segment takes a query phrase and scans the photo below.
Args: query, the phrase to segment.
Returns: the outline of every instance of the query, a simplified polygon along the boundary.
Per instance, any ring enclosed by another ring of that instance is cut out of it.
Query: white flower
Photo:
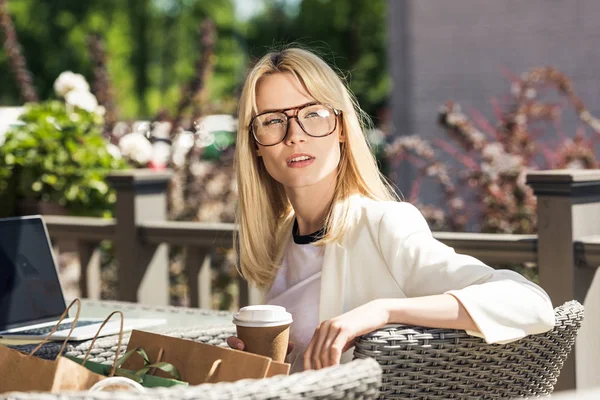
[[[177,135],[173,143],[174,151],[184,151],[186,152],[192,148],[194,144],[194,133],[187,131],[183,131]]]
[[[203,161],[193,162],[190,168],[190,173],[197,178],[201,178],[208,174],[210,171],[211,173],[211,167],[210,163]]]
[[[481,170],[485,176],[486,176],[491,180],[495,180],[497,179],[499,174],[497,168],[492,164],[485,162],[484,161],[481,165]]]
[[[122,155],[120,150],[119,147],[111,143],[108,143],[107,147],[107,151],[114,159],[118,159],[117,160],[122,158]]]
[[[174,151],[172,155],[172,160],[175,165],[179,167],[183,166],[185,162],[185,158],[186,154],[184,153]]]
[[[483,148],[482,152],[484,157],[490,159],[496,159],[500,157],[505,153],[503,145],[501,143],[495,142],[497,143],[492,143],[488,144]]]
[[[366,135],[368,142],[369,142],[374,145],[379,145],[383,143],[385,139],[385,133],[380,129],[374,128],[376,129],[373,129],[367,130]]]
[[[175,138],[172,145],[172,157],[173,163],[177,166],[182,166],[185,162],[185,158],[187,154],[194,145],[195,138],[193,133],[188,131],[181,131]]]
[[[70,90],[65,96],[65,102],[69,105],[78,107],[89,112],[96,112],[98,107],[98,103],[96,98],[93,94],[88,91]]]
[[[151,126],[149,121],[143,121],[139,120],[141,121],[135,121],[132,126],[132,132],[136,132],[140,133],[149,138],[150,136]]]
[[[504,155],[500,157],[495,160],[496,167],[500,173],[511,173],[520,171],[523,164],[523,160],[520,156],[508,154],[504,154]]]
[[[23,113],[25,109],[24,107],[4,107],[0,106],[0,146],[4,144],[6,132],[15,126],[23,124],[24,123],[18,119]]]
[[[128,158],[141,165],[145,165],[152,159],[153,147],[149,140],[141,133],[134,132],[123,136],[119,142],[119,147],[123,156]]]
[[[481,144],[485,142],[486,138],[484,134],[477,130],[471,133],[471,136],[473,140],[476,144]]]
[[[525,92],[525,97],[529,99],[533,99],[537,94],[536,90],[533,88],[528,88]]]
[[[119,138],[125,135],[126,134],[131,132],[129,125],[125,122],[119,121],[121,122],[117,122],[113,128],[112,133],[113,137]]]
[[[463,199],[459,198],[453,198],[450,203],[453,208],[458,209],[462,209],[465,207],[465,203]]]
[[[529,186],[526,183],[526,181],[527,173],[531,171],[529,168],[525,167],[526,168],[522,168],[518,176],[517,181],[516,181],[518,186],[525,189],[526,188]]]
[[[513,82],[511,85],[510,92],[515,96],[519,96],[521,92],[521,84],[518,82]]]
[[[153,148],[152,161],[159,165],[166,165],[168,162],[171,155],[171,150],[170,145],[164,142],[158,141],[153,144]]]
[[[517,124],[521,125],[525,125],[527,122],[527,117],[525,114],[521,113],[520,113],[515,116],[514,120]]]
[[[447,119],[446,120],[448,124],[454,126],[460,124],[458,123],[466,122],[466,117],[462,114],[453,112],[447,115]]]
[[[578,159],[570,161],[566,166],[566,169],[585,169],[585,164],[580,160],[576,160]]]
[[[209,115],[202,118],[196,122],[196,129],[201,131],[205,130],[209,132],[213,132],[222,131],[231,132],[235,131],[236,123],[232,115],[224,114],[218,114],[216,115]]]
[[[171,129],[171,123],[167,121],[158,121],[160,122],[155,122],[153,125],[152,132],[152,136],[156,138],[161,138],[168,139],[170,135]]]
[[[54,83],[54,89],[56,93],[59,97],[65,97],[69,92],[74,90],[84,92],[89,92],[90,88],[88,84],[83,75],[74,73],[70,71],[66,71],[61,73]]]

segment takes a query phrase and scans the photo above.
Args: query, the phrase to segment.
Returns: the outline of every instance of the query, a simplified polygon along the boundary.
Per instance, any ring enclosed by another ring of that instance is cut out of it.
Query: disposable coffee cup
[[[287,352],[289,337],[289,329],[293,320],[291,315],[284,307],[268,305],[255,305],[241,308],[234,316],[233,321],[237,328],[237,337],[245,343],[245,351],[252,353],[269,357],[278,362],[284,362]]]

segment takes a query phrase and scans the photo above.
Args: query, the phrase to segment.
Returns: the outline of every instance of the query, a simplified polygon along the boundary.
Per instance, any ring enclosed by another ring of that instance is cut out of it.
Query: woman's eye
[[[312,111],[308,113],[308,114],[304,116],[305,119],[312,118],[326,118],[329,116],[329,112],[326,110],[319,110],[317,111]]]
[[[281,119],[276,118],[276,119],[267,120],[263,122],[263,126],[270,126],[279,124],[283,124],[284,121]]]

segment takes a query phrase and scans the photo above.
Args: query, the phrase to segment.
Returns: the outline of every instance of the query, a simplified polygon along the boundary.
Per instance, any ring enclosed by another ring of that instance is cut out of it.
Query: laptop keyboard
[[[50,333],[54,327],[54,325],[49,325],[49,326],[37,328],[30,329],[17,332],[14,332],[14,334],[23,335],[46,335]],[[70,330],[73,324],[71,321],[67,323],[62,323],[58,326],[57,331],[66,330]],[[77,321],[76,328],[89,325],[98,324],[98,321]]]

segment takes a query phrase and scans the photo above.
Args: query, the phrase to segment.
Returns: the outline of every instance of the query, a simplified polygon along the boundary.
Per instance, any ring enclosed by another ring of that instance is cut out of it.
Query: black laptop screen
[[[24,219],[0,219],[0,330],[16,326],[21,324],[60,316],[65,308],[65,304],[48,240],[44,226],[40,218],[26,218]]]

